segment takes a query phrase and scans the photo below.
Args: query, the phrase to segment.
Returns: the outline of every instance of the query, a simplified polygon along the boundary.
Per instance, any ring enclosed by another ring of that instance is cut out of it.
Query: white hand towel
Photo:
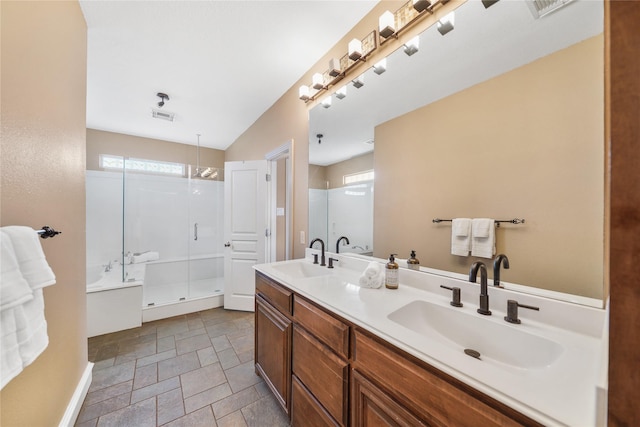
[[[464,256],[468,256],[471,248],[471,219],[467,218],[454,218],[452,221],[451,252],[453,255]]]
[[[33,294],[31,288],[20,271],[11,239],[3,230],[0,230],[0,312],[11,309],[33,299]]]
[[[36,231],[31,228],[22,226],[8,226],[1,228],[10,238],[14,248],[17,262],[23,277],[29,284],[32,290],[39,289],[51,285],[55,283],[55,276],[47,262],[41,246],[39,236]]]
[[[471,255],[474,256],[486,258],[492,258],[495,253],[495,220],[487,218],[476,218],[472,220],[472,228],[471,232],[472,236],[471,251]]]
[[[367,288],[377,288],[381,287],[384,280],[384,273],[382,269],[380,264],[376,262],[370,262],[369,264],[359,279],[359,286]]]
[[[364,272],[364,276],[368,277],[369,278],[379,275],[381,271],[381,267],[379,263],[375,262],[370,262]]]

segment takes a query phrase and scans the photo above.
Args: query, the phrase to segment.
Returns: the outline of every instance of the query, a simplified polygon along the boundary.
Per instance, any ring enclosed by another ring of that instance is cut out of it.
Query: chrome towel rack
[[[43,226],[42,229],[36,231],[40,236],[40,237],[44,239],[56,236],[57,234],[61,234],[63,232],[54,230],[52,227],[47,226]]]
[[[523,224],[525,223],[525,219],[516,218],[509,220],[495,220],[496,226],[499,227],[501,222],[502,223]],[[448,222],[452,222],[452,219],[444,219],[436,218],[432,220],[433,223]]]

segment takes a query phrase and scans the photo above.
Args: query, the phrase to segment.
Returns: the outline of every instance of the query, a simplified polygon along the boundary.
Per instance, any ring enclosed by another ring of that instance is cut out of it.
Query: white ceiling
[[[433,25],[420,36],[420,51],[409,57],[400,49],[389,56],[386,72],[378,76],[370,69],[364,73],[364,86],[358,90],[347,82],[347,97],[341,100],[333,97],[331,107],[327,109],[317,105],[310,111],[309,142],[310,164],[327,165],[373,150],[373,145],[364,143],[373,139],[375,126],[425,105],[598,34],[603,32],[603,0],[577,0],[536,21],[523,0],[503,0],[486,9],[479,0],[470,0],[455,11],[455,28],[443,37]],[[323,134],[322,144],[317,143],[317,133]],[[542,82],[547,76],[540,76]]]
[[[103,1],[81,0],[80,4],[88,26],[87,127],[91,128],[195,145],[197,132],[201,134],[201,145],[225,150],[357,23],[378,2],[365,0],[231,1]],[[152,108],[157,108],[157,92],[167,93],[170,99],[161,110],[175,113],[175,122],[170,122],[152,118]]]

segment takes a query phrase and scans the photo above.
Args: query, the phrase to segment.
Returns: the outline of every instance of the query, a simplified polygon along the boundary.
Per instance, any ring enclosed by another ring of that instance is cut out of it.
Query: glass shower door
[[[223,259],[222,255],[223,235],[223,209],[224,193],[223,170],[211,167],[203,167],[189,166],[189,221],[190,227],[188,272],[189,276],[188,294],[190,299],[215,295],[223,293]]]
[[[188,179],[182,176],[166,176],[155,174],[132,172],[129,167],[125,172],[124,187],[123,262],[125,266],[125,281],[143,281],[143,306],[151,306],[175,302],[186,299],[188,294],[189,216]],[[134,161],[126,158],[125,162]]]

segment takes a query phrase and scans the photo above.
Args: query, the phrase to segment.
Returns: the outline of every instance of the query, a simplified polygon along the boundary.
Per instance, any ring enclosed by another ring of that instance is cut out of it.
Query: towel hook
[[[61,231],[57,231],[52,228],[48,226],[43,226],[42,229],[37,231],[41,238],[46,239],[46,238],[53,237],[57,235],[62,233]]]

